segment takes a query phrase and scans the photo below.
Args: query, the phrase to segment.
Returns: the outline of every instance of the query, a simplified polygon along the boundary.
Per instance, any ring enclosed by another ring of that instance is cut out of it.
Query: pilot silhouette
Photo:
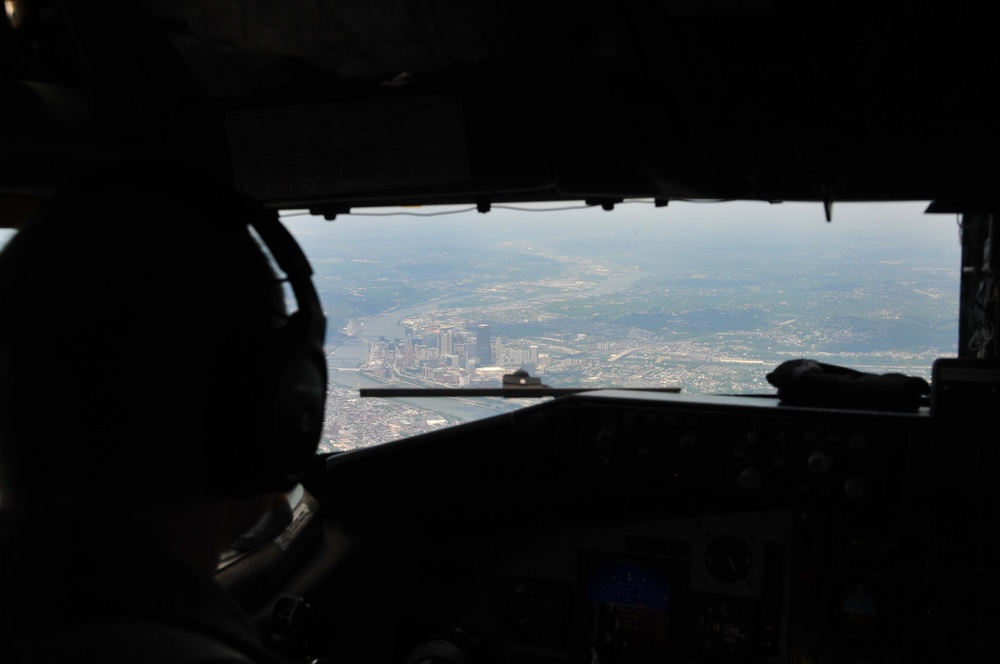
[[[156,164],[127,164],[101,170],[62,188],[26,221],[0,254],[0,638],[0,662],[281,662],[264,644],[240,604],[212,578],[221,553],[235,537],[252,527],[281,494],[295,485],[313,459],[322,425],[326,373],[322,349],[325,322],[309,277],[308,263],[275,214],[225,184]],[[298,308],[289,315],[284,305],[290,284]]]

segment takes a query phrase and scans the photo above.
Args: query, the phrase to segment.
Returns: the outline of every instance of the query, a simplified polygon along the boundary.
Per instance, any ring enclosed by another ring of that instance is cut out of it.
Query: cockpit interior
[[[226,552],[215,576],[245,607],[270,646],[296,664],[539,664],[995,662],[1000,652],[1000,537],[996,470],[1000,366],[997,361],[998,291],[998,8],[991,4],[753,0],[550,2],[166,0],[6,0],[0,31],[0,223],[16,232],[19,217],[70,175],[126,156],[162,155],[230,181],[271,209],[302,210],[331,221],[357,210],[395,206],[472,205],[487,219],[493,205],[579,201],[613,213],[624,200],[811,203],[828,223],[837,224],[838,204],[928,200],[927,213],[957,216],[961,233],[959,314],[953,354],[936,361],[925,392],[883,377],[819,371],[767,395],[694,394],[679,390],[604,389],[573,391],[506,413],[365,448],[323,453],[284,504]]]

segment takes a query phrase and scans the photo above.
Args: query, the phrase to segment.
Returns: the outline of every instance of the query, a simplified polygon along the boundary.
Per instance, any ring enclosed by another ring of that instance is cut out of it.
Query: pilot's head
[[[134,165],[65,187],[20,229],[0,255],[0,486],[20,503],[51,509],[72,508],[75,501],[97,498],[137,504],[161,499],[178,490],[233,497],[291,487],[297,465],[314,451],[322,421],[325,375],[321,350],[323,328],[314,321],[292,326],[285,310],[285,291],[248,222],[253,216],[277,225],[274,215],[231,189],[166,169]],[[274,417],[293,422],[288,442]],[[283,444],[298,448],[286,455]]]

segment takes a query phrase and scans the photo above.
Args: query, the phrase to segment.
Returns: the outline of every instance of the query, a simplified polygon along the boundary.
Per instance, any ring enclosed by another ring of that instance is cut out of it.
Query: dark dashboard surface
[[[908,414],[787,407],[772,398],[694,396],[608,390],[564,397],[491,419],[328,458],[325,470],[310,486],[331,533],[309,564],[320,579],[300,596],[303,618],[291,633],[283,622],[281,646],[337,661],[622,662],[818,662],[987,661],[997,654],[992,638],[1000,614],[993,604],[1000,585],[995,490],[987,469],[996,466],[996,448],[989,433],[920,411]]]

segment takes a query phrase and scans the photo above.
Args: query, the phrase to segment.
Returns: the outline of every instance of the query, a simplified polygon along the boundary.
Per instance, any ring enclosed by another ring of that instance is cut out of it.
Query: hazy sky
[[[709,250],[713,244],[760,249],[775,246],[858,243],[858,248],[876,245],[939,251],[959,269],[960,244],[956,217],[952,214],[924,214],[927,202],[879,203],[835,203],[832,221],[827,223],[821,203],[791,203],[737,202],[673,202],[659,209],[648,202],[624,203],[609,211],[567,203],[546,205],[551,211],[520,211],[498,206],[484,215],[464,206],[416,208],[371,209],[339,216],[332,222],[306,215],[285,217],[285,223],[309,245],[337,250],[337,240],[352,245],[378,239],[403,240],[414,232],[432,232],[444,242],[474,250],[476,246],[506,241],[607,237],[609,244],[639,246],[650,250],[656,246],[690,246],[693,252]],[[321,235],[331,243],[327,244],[311,235]]]

